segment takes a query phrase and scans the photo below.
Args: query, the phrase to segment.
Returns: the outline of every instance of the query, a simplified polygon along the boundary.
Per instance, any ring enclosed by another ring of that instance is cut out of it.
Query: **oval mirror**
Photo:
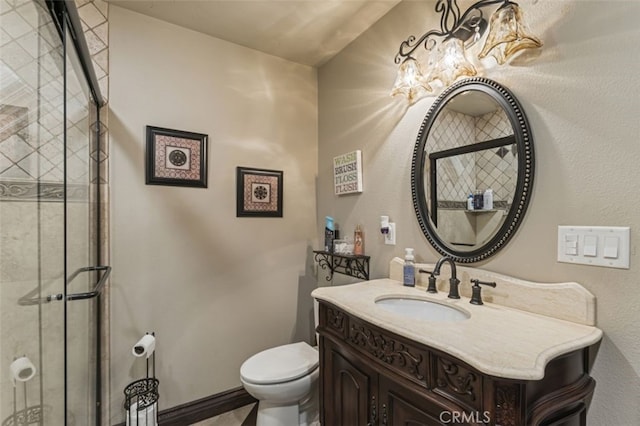
[[[419,132],[413,156],[411,179],[413,203],[417,218],[425,236],[438,252],[462,263],[476,262],[487,258],[503,247],[514,234],[521,221],[529,202],[534,176],[534,154],[533,141],[526,117],[519,103],[510,91],[494,81],[484,78],[471,78],[456,83],[444,91],[436,100],[426,115]]]

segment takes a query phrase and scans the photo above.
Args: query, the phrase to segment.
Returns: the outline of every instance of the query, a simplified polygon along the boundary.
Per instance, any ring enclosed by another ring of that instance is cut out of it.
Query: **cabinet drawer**
[[[361,352],[365,352],[379,360],[385,367],[405,378],[423,387],[428,389],[428,374],[429,352],[402,338],[383,331],[365,322],[351,317],[349,323],[347,343]]]
[[[330,305],[322,303],[324,304],[320,304],[319,315],[319,327],[322,332],[327,332],[334,335],[342,340],[346,339],[348,326],[348,316],[342,311]]]
[[[432,353],[433,371],[433,392],[442,396],[456,403],[471,409],[479,410],[482,408],[483,394],[483,376],[475,370],[458,360]]]

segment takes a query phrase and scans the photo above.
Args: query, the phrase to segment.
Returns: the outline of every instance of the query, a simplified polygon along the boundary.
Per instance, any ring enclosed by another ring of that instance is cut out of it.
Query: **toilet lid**
[[[268,349],[254,355],[244,362],[240,369],[240,373],[243,380],[256,384],[269,384],[280,383],[296,379],[306,375],[318,367],[319,357],[317,350],[313,348],[304,342],[299,342]]]

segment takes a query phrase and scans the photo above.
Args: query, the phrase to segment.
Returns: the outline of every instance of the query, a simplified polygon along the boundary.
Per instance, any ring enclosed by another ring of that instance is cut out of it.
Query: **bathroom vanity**
[[[429,290],[437,287],[436,294],[425,292],[427,276],[416,272],[419,283],[415,288],[402,286],[402,260],[391,260],[389,279],[374,280],[346,286],[317,288],[312,294],[319,304],[320,388],[321,420],[325,426],[482,424],[496,426],[555,425],[586,425],[587,412],[596,384],[589,374],[603,333],[595,325],[595,298],[578,283],[535,283],[460,265],[484,261],[506,246],[520,225],[529,205],[535,174],[534,140],[526,115],[512,91],[495,81],[478,77],[452,83],[432,104],[419,129],[412,160],[411,190],[416,219],[426,239],[443,258],[435,265],[416,265],[416,270],[431,271]],[[474,188],[477,195],[489,192],[488,206],[467,202]],[[449,264],[449,274],[439,271],[444,262]],[[472,293],[471,280],[476,283]]]
[[[523,281],[481,270],[460,267],[462,298],[456,301],[446,297],[446,280],[439,280],[439,293],[428,295],[423,287],[405,287],[396,279],[373,280],[347,286],[318,288],[312,295],[319,301],[320,389],[321,419],[323,425],[406,425],[474,424],[512,426],[537,425],[585,425],[587,412],[596,384],[589,374],[603,333],[593,325],[595,305],[592,295],[576,283],[540,284]],[[421,319],[409,310],[388,309],[380,300],[423,300],[427,311],[430,303],[463,313],[462,317]],[[469,305],[469,278],[477,277],[497,282],[497,289],[484,290],[485,305]],[[391,275],[397,274],[401,260],[393,259]],[[553,309],[548,306],[554,299],[558,303]]]

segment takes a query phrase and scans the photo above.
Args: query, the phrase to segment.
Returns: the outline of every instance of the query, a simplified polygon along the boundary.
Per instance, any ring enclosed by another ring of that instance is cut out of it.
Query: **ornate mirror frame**
[[[461,263],[470,263],[482,261],[493,255],[504,246],[513,236],[520,224],[530,201],[534,177],[534,167],[535,163],[533,141],[529,125],[524,112],[516,98],[507,88],[492,80],[480,77],[460,81],[447,88],[436,100],[429,110],[420,128],[413,154],[411,174],[411,187],[413,203],[417,219],[422,230],[431,245],[442,255],[451,257],[455,261]],[[516,187],[513,202],[504,221],[496,233],[483,245],[470,251],[455,250],[445,243],[438,233],[430,218],[426,197],[425,178],[425,162],[429,161],[425,148],[429,134],[439,114],[451,99],[466,91],[480,91],[492,97],[503,109],[512,125],[518,154],[518,170]]]

